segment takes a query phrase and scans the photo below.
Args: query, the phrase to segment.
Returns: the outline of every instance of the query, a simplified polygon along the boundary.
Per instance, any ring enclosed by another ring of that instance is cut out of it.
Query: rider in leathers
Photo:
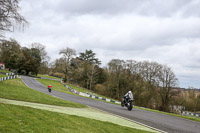
[[[130,99],[133,100],[133,95],[131,91],[129,91],[123,96],[124,100],[124,103],[127,103],[128,98],[132,98]]]

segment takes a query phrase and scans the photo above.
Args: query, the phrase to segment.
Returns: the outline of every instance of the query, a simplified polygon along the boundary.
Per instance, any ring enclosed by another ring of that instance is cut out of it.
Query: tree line
[[[27,75],[31,73],[32,74],[36,75],[39,73],[48,73],[48,62],[50,58],[47,54],[46,49],[45,51],[45,46],[39,43],[33,43],[28,47],[21,47],[21,46],[16,40],[12,39],[8,40],[5,40],[0,43],[0,62],[4,62],[6,67],[10,69],[12,69],[21,74],[25,74]]]
[[[55,76],[63,77],[65,82],[67,82],[78,85],[93,91],[99,94],[120,100],[124,94],[130,90],[132,91],[134,95],[135,105],[141,106],[149,108],[156,109],[169,112],[173,110],[173,105],[177,105],[182,107],[190,111],[195,111],[200,110],[200,96],[198,92],[192,90],[182,90],[178,88],[178,79],[173,71],[169,66],[165,65],[152,61],[143,61],[127,60],[113,59],[103,68],[100,66],[101,62],[97,57],[96,59],[96,54],[91,50],[87,50],[78,54],[77,54],[75,49],[69,48],[65,48],[60,51],[61,58],[55,60],[51,65],[50,73]]]
[[[165,111],[170,111],[170,106],[174,98],[180,94],[180,90],[176,89],[178,86],[178,80],[175,74],[171,68],[165,65],[160,64],[156,62],[144,61],[127,60],[113,59],[103,68],[100,67],[101,61],[97,58],[95,53],[91,50],[85,50],[85,52],[79,53],[77,56],[75,50],[70,48],[65,48],[60,51],[61,58],[55,60],[52,64],[51,71],[56,76],[60,76],[64,77],[64,81],[76,84],[100,94],[116,99],[121,100],[121,98],[126,92],[130,90],[133,92],[136,105],[157,109]]]

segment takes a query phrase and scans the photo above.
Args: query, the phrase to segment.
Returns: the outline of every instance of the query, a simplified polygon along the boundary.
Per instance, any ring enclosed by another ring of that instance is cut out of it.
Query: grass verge
[[[7,77],[7,75],[0,74],[0,78],[5,77]]]
[[[46,86],[51,85],[53,90],[54,90],[66,93],[71,94],[73,94],[70,90],[65,87],[64,88],[64,84],[63,86],[60,81],[58,81],[47,79],[35,79],[44,85]]]
[[[0,97],[2,98],[18,100],[25,101],[40,103],[48,104],[53,105],[63,106],[70,107],[76,107],[78,108],[85,107],[87,106],[83,105],[80,104],[67,101],[51,96],[47,94],[42,93],[27,87],[27,86],[23,85],[25,84],[20,80],[22,79],[11,79],[13,80],[8,80],[1,82],[0,83]]]
[[[17,105],[22,106],[29,107],[37,109],[40,109],[53,112],[61,113],[69,115],[73,115],[81,117],[83,117],[87,118],[101,121],[105,122],[109,122],[115,124],[126,127],[131,128],[147,131],[152,132],[156,132],[156,131],[144,126],[137,124],[133,122],[131,122],[123,118],[118,117],[114,115],[101,111],[96,109],[90,108],[80,108],[64,107],[52,105],[48,105],[44,104],[35,103],[20,101],[4,99],[0,98],[0,103],[6,104]]]
[[[51,89],[56,90],[62,92],[64,92],[70,94],[75,94],[73,93],[68,89],[62,85],[60,81],[56,81],[48,79],[35,79],[44,85],[47,86],[51,84],[53,88]],[[75,86],[76,85],[66,84],[67,85],[72,88],[76,90],[77,91],[85,93],[88,93],[99,97],[103,97],[108,99],[112,99],[110,98],[108,98],[104,96],[97,94],[96,94],[89,90],[79,87]],[[106,102],[105,100],[95,99],[96,100],[100,101],[104,101]],[[91,99],[93,99],[92,97]]]
[[[136,129],[120,126],[112,123],[107,122],[103,122],[96,120],[81,117],[77,116],[73,116],[60,113],[53,112],[36,109],[35,109],[28,107],[18,106],[14,105],[0,104],[0,122],[1,120],[0,127],[0,132],[46,132],[50,133],[61,132],[86,133],[91,132],[104,133],[102,132],[111,133],[131,132],[138,133],[149,133],[146,131],[144,131]]]
[[[0,70],[0,72],[8,73],[12,73],[10,71],[6,70]]]
[[[57,77],[45,75],[39,74],[36,76],[41,77],[54,79],[62,79]]]

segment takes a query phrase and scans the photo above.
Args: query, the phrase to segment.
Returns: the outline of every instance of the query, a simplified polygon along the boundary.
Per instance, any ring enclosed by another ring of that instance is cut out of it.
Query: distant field
[[[13,80],[8,80],[1,82],[0,83],[0,96],[1,98],[12,99],[24,101],[26,101],[40,103],[55,105],[70,107],[85,107],[87,106],[83,105],[80,104],[67,101],[51,96],[47,94],[42,93],[27,87],[27,86],[23,85],[25,84],[20,80],[22,79],[11,79]]]

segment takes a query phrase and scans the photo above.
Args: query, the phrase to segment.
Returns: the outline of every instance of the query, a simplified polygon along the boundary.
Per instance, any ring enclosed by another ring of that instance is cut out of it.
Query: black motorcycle
[[[131,111],[133,107],[133,98],[128,97],[124,96],[122,99],[121,104],[122,107],[126,106],[129,111]]]
[[[52,90],[52,89],[48,87],[48,91],[51,92]]]

